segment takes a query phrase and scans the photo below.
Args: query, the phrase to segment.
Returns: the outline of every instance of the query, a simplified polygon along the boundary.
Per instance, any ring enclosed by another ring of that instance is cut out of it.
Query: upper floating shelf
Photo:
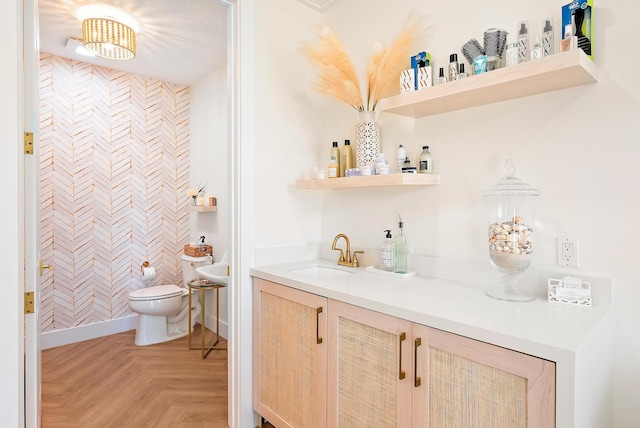
[[[395,186],[419,186],[436,185],[439,181],[439,175],[435,174],[420,174],[394,173],[394,174],[363,176],[359,176],[336,178],[327,179],[299,180],[295,183],[298,189],[329,189],[370,187]]]
[[[598,78],[598,68],[580,48],[548,56],[536,61],[527,62],[440,85],[383,99],[379,103],[380,111],[416,118],[519,98],[596,82]]]

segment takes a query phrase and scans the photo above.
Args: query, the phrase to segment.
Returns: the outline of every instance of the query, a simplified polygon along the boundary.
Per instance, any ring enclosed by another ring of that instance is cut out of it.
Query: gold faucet
[[[331,250],[339,250],[340,252],[338,261],[338,265],[353,267],[359,267],[359,262],[357,258],[357,253],[363,254],[365,251],[354,251],[352,259],[350,247],[350,241],[347,235],[341,233],[336,236],[333,241]],[[336,243],[340,238],[344,238],[346,245],[346,258],[342,248],[336,248]]]

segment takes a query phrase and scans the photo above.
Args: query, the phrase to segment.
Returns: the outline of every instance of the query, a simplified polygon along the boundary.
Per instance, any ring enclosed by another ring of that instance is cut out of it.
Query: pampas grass
[[[319,74],[319,79],[314,88],[319,92],[330,96],[351,106],[358,111],[374,110],[381,98],[390,95],[397,86],[399,77],[402,70],[407,68],[407,63],[412,54],[411,49],[418,32],[418,20],[413,12],[406,21],[397,39],[387,48],[380,43],[375,43],[372,55],[368,62],[366,72],[366,88],[364,97],[361,91],[359,80],[353,64],[346,52],[342,43],[332,28],[328,24],[324,26],[315,45],[304,44],[302,49],[313,65],[317,67]]]
[[[350,105],[358,111],[363,111],[362,97],[358,77],[354,65],[345,51],[341,41],[330,26],[326,25],[319,34],[319,39],[316,45],[312,46],[307,44],[303,46],[303,50],[309,59],[319,70],[319,80],[314,87],[319,92],[331,96]]]

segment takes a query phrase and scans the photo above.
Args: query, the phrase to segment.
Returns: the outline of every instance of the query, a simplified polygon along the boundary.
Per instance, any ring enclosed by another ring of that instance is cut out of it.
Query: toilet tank
[[[203,266],[207,263],[207,259],[209,259],[209,263],[211,263],[211,258],[205,257],[194,257],[183,254],[182,257],[183,286],[183,287],[187,287],[188,282],[199,277],[195,268]]]

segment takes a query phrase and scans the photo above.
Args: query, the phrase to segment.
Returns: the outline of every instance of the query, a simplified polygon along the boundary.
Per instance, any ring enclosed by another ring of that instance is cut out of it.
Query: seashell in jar
[[[507,234],[500,234],[496,235],[496,237],[498,240],[506,241],[507,239]]]
[[[523,221],[522,217],[518,216],[515,216],[513,219],[513,223],[518,224],[523,223]]]

